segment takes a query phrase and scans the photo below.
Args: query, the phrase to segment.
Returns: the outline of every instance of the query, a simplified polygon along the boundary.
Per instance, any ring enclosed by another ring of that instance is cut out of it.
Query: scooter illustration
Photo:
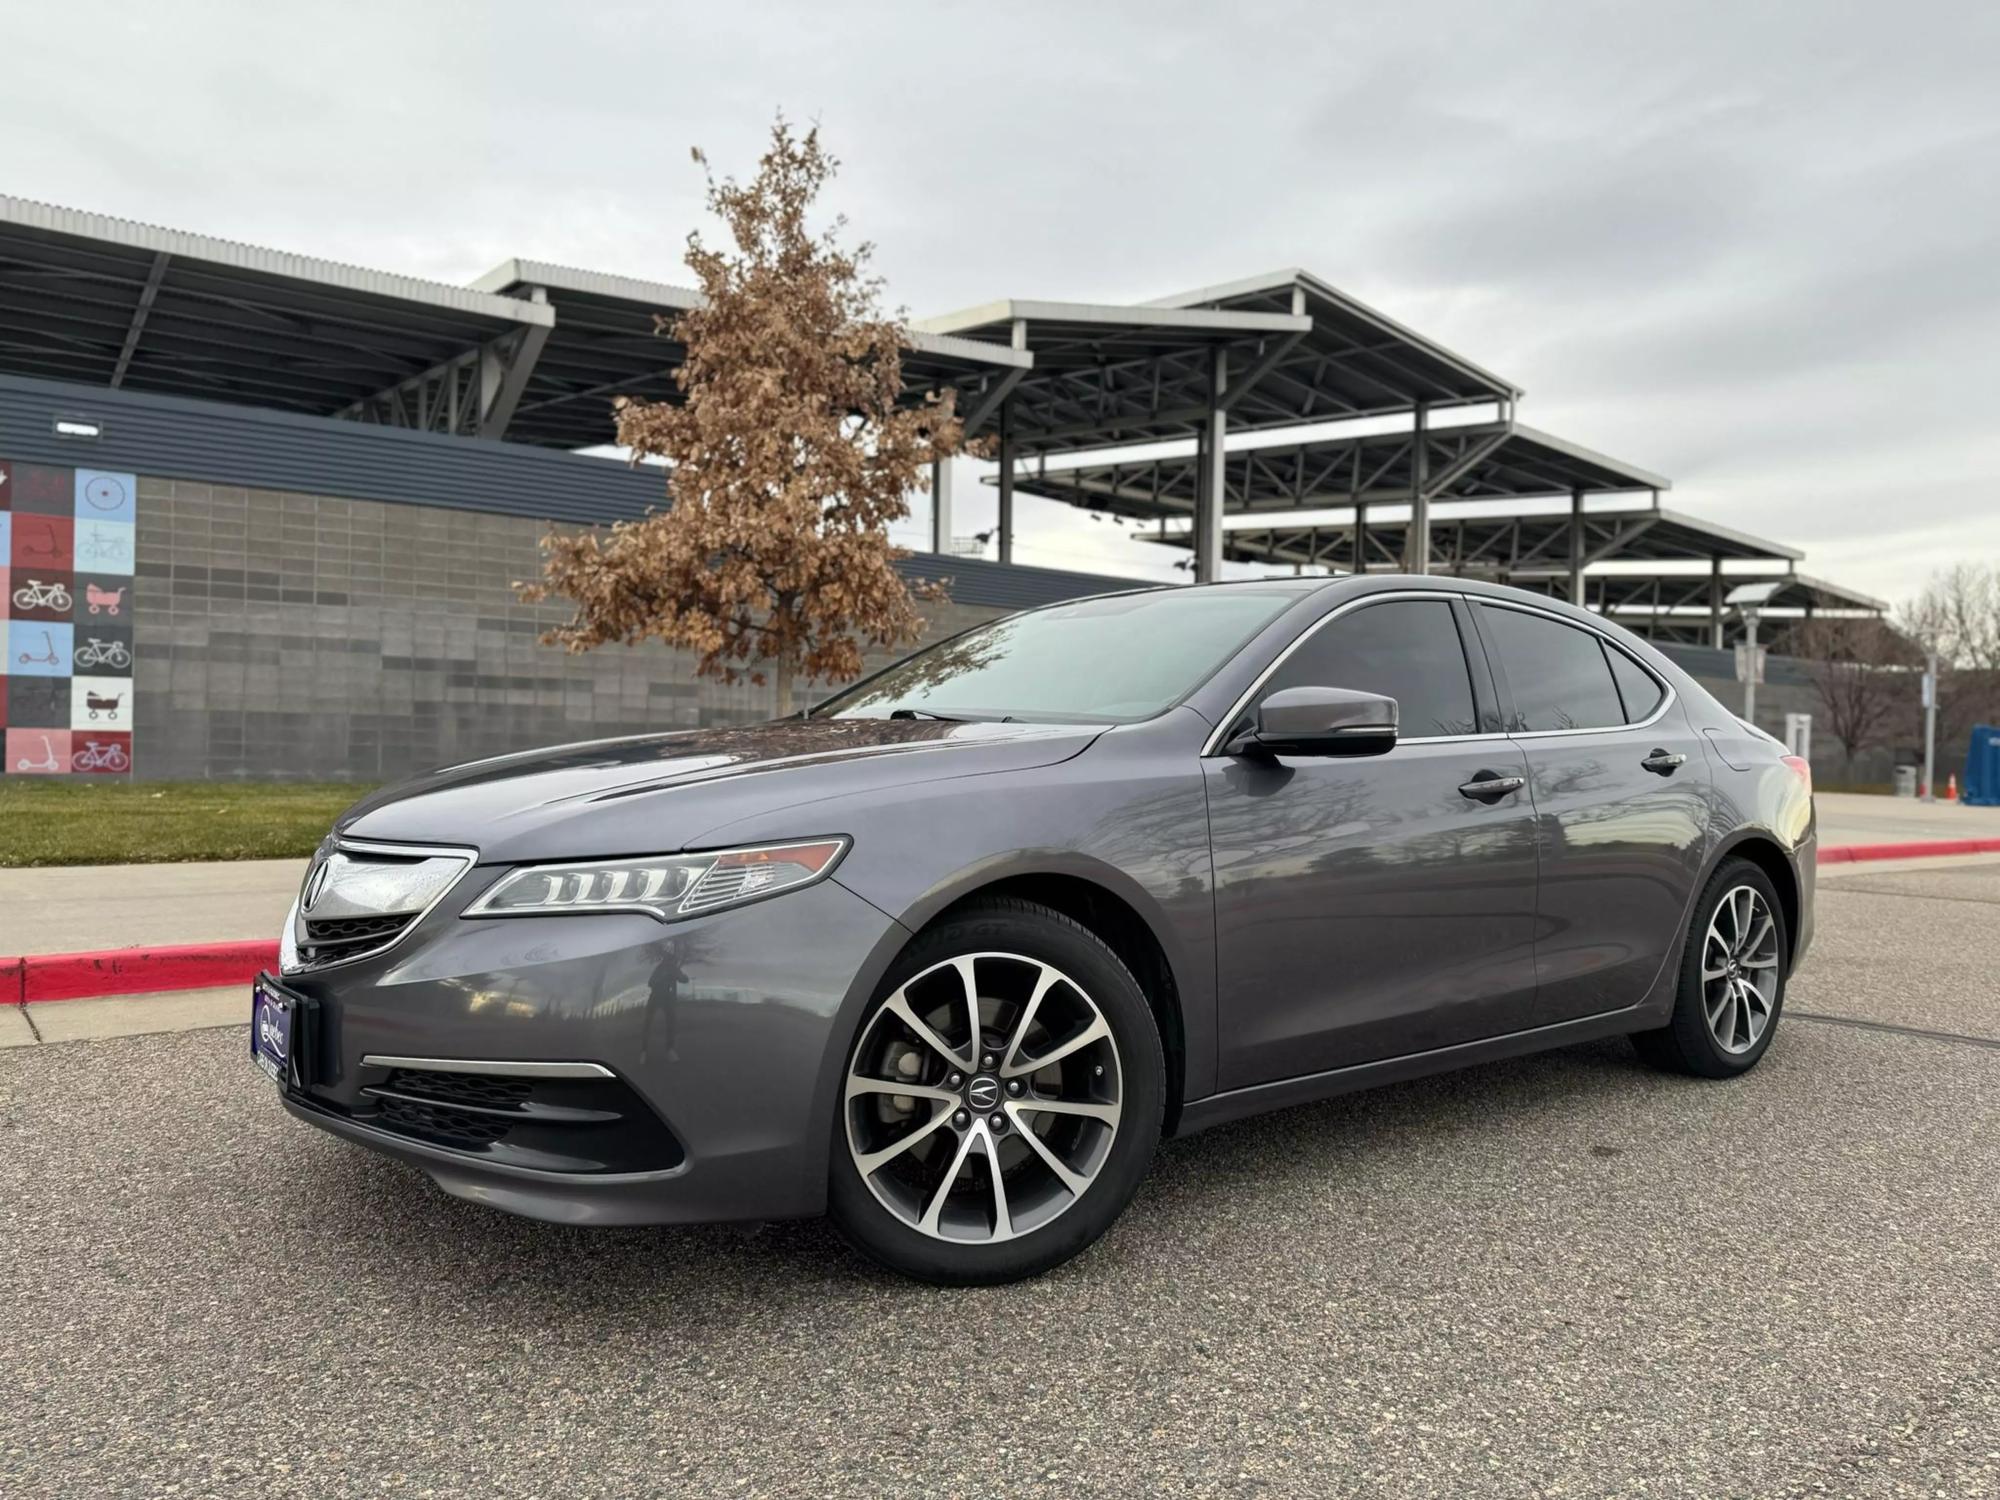
[[[59,772],[61,768],[48,735],[40,735],[44,759],[38,763],[25,757],[17,759],[16,770],[22,772]]]
[[[38,656],[26,651],[19,653],[18,660],[22,665],[37,664],[45,664],[53,667],[61,664],[59,655],[55,651],[50,633],[44,629],[42,633],[47,654]]]

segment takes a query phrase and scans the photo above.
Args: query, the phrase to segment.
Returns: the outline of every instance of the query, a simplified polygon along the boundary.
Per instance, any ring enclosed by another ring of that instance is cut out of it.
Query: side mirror
[[[1381,754],[1394,747],[1398,733],[1398,705],[1395,699],[1376,694],[1340,688],[1301,686],[1272,692],[1255,710],[1252,727],[1235,737],[1225,748],[1230,755],[1357,756]]]

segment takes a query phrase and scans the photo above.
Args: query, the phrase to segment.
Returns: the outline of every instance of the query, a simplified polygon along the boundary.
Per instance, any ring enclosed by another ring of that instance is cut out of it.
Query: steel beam
[[[950,552],[953,538],[952,465],[950,458],[941,456],[933,459],[931,485],[931,549],[934,553],[945,554]]]
[[[1584,606],[1584,492],[1579,488],[1571,492],[1571,512],[1568,531],[1569,543],[1569,601],[1580,608]]]
[[[160,251],[155,256],[138,300],[109,384],[113,390],[120,387],[129,369],[145,326],[160,289],[170,258],[168,252]]]
[[[1012,429],[1012,399],[1002,401],[999,414],[999,443],[998,510],[996,524],[998,540],[998,562],[1010,565],[1013,554],[1015,456]]]
[[[1430,572],[1430,495],[1427,483],[1428,402],[1418,401],[1414,411],[1411,492],[1412,513],[1406,534],[1404,572],[1421,575]]]

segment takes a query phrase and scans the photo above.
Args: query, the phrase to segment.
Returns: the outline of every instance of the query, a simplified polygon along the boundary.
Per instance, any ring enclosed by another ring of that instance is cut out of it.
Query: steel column
[[[953,538],[952,463],[950,458],[941,456],[933,459],[931,482],[931,549],[934,553],[945,554],[950,552]]]
[[[1412,512],[1405,544],[1404,572],[1414,574],[1428,574],[1430,570],[1430,518],[1427,467],[1428,402],[1420,401],[1415,405],[1412,444]]]
[[[1711,558],[1711,571],[1709,585],[1709,622],[1712,648],[1719,650],[1725,646],[1724,600],[1722,558],[1717,555]]]
[[[1212,354],[1207,405],[1200,434],[1198,496],[1195,523],[1195,582],[1202,583],[1216,582],[1221,575],[1226,487],[1226,450],[1228,366],[1226,350],[1217,349]]]
[[[996,526],[998,537],[998,561],[1003,564],[1011,564],[1013,554],[1015,458],[1012,431],[1012,415],[1013,402],[1011,397],[1001,403],[999,420],[999,450],[998,513]]]
[[[1584,581],[1584,493],[1580,488],[1572,490],[1569,529],[1569,601],[1580,609],[1585,606]]]

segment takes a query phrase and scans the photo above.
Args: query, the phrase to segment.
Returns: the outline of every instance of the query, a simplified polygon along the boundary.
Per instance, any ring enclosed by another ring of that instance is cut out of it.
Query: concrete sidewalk
[[[1916,799],[1851,793],[1816,793],[1821,845],[1835,845],[2000,837],[2000,807],[1969,807],[1953,802],[1924,803]]]
[[[0,954],[58,953],[252,939],[276,939],[308,861],[294,859],[207,863],[0,869]]]

